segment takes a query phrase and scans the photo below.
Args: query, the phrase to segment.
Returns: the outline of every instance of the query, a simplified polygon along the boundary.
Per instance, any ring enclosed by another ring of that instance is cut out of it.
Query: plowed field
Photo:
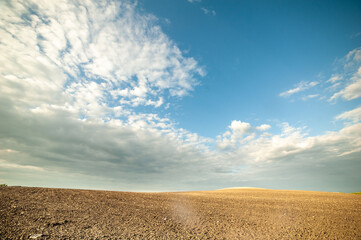
[[[105,191],[16,187],[2,187],[0,191],[0,239],[182,239],[361,239],[361,195],[338,193],[298,191],[289,191],[258,189],[235,189],[211,191],[168,193],[140,193]]]

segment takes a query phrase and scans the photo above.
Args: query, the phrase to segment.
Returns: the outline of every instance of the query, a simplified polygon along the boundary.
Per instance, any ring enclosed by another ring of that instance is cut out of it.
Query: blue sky
[[[331,1],[327,2],[295,1],[225,1],[203,1],[190,4],[186,1],[177,1],[170,3],[166,1],[141,1],[140,6],[159,17],[165,32],[177,43],[180,48],[196,58],[208,73],[201,81],[201,85],[196,88],[196,94],[182,100],[180,114],[175,114],[182,127],[201,133],[204,136],[214,137],[225,130],[223,124],[237,118],[252,122],[256,119],[286,121],[307,126],[313,129],[312,134],[318,134],[336,127],[328,120],[344,109],[355,107],[355,104],[338,107],[323,101],[316,104],[300,100],[302,93],[291,101],[280,98],[279,93],[292,87],[302,81],[317,81],[324,80],[332,73],[335,59],[342,57],[346,53],[360,46],[360,37],[352,37],[359,33],[361,20],[360,11],[361,4],[357,1]],[[202,8],[216,11],[216,15],[202,13]]]
[[[247,186],[286,189],[333,191],[359,191],[361,162],[361,5],[359,1],[237,1],[178,0],[130,1],[89,1],[80,3],[64,0],[55,2],[23,0],[1,2],[0,27],[0,83],[0,181],[12,185],[143,191],[167,191],[200,190]]]

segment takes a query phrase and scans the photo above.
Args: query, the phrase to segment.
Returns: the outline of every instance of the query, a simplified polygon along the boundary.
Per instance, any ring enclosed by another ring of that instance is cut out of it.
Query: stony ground
[[[0,191],[0,239],[182,239],[361,239],[361,195],[339,193],[267,190],[263,189],[241,189],[195,192],[167,193],[139,193],[59,189],[16,187],[2,187]]]

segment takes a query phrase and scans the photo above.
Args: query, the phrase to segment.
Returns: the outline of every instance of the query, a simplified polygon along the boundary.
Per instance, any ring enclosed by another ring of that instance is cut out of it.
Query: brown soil
[[[2,187],[0,191],[0,239],[163,239],[361,239],[361,195],[341,193],[269,190],[263,189],[235,189],[212,191],[169,193],[141,193],[39,188],[17,187]]]

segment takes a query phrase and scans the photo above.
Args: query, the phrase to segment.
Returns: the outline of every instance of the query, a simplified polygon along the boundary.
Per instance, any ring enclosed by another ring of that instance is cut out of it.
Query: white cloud
[[[310,153],[312,157],[311,161],[316,161],[317,157],[321,161],[327,161],[327,158],[333,154],[340,155],[345,155],[351,151],[357,151],[361,145],[361,124],[352,125],[337,132],[329,132],[323,135],[313,137],[309,137],[299,128],[293,128],[288,123],[284,123],[283,125],[281,134],[272,134],[260,135],[245,143],[238,139],[239,143],[241,143],[231,154],[232,157],[236,159],[242,159],[250,163],[256,163],[263,162],[267,163],[281,161],[292,161],[292,159],[302,159]],[[232,142],[228,141],[222,144],[231,143]]]
[[[361,32],[358,32],[351,34],[350,38],[352,39],[359,38],[357,37],[361,36]]]
[[[216,12],[214,10],[208,9],[204,7],[201,7],[201,11],[202,10],[204,14],[209,15],[207,14],[214,16],[216,15]]]
[[[267,124],[263,124],[259,126],[255,127],[251,126],[251,124],[249,123],[236,120],[235,120],[230,123],[232,124],[227,127],[231,130],[226,132],[221,135],[217,136],[217,144],[218,148],[223,149],[233,149],[238,148],[240,144],[244,144],[252,140],[256,137],[259,132],[263,132],[266,131],[271,128],[271,126]]]
[[[47,98],[52,102],[60,100],[59,104],[64,105],[64,100],[75,107],[91,112],[101,110],[110,100],[115,104],[119,102],[133,106],[144,105],[150,105],[158,107],[164,103],[164,98],[158,97],[167,92],[172,96],[185,96],[198,83],[194,75],[204,75],[204,72],[193,58],[185,58],[177,47],[161,30],[156,24],[157,19],[151,15],[139,15],[134,4],[126,2],[108,2],[90,2],[74,3],[66,0],[55,3],[44,1],[25,1],[7,5],[3,2],[2,7],[1,25],[6,27],[0,29],[2,41],[0,48],[3,53],[0,60],[5,63],[1,68],[2,72],[3,92],[8,93],[12,90],[12,96],[16,95],[24,102],[34,102],[38,97],[40,102]],[[27,91],[24,96],[21,89],[26,87]],[[76,103],[69,102],[72,98]],[[51,75],[51,81],[47,80]]]
[[[361,121],[361,107],[359,107],[352,110],[348,111],[347,111],[337,116],[336,115],[336,120],[344,120],[351,121],[355,123]]]
[[[327,80],[327,82],[334,83],[339,81],[343,79],[343,76],[342,76],[338,74],[333,74],[330,79]]]
[[[308,89],[320,84],[320,88],[318,89],[318,93],[309,94],[301,98],[305,101],[311,98],[319,97],[319,99],[328,99],[328,101],[334,101],[341,98],[348,101],[356,99],[361,97],[361,48],[356,48],[347,53],[344,57],[335,60],[335,65],[334,67],[335,71],[328,79],[324,81],[315,82],[301,82],[294,88],[283,92],[278,96],[288,97],[296,93],[301,92]],[[318,78],[323,78],[321,74]]]
[[[16,169],[25,170],[40,171],[44,171],[46,170],[40,167],[33,166],[27,165],[21,165],[13,163],[10,163],[4,160],[0,159],[0,168],[6,168]]]
[[[330,101],[334,100],[340,97],[341,97],[346,100],[352,100],[361,97],[361,67],[359,67],[357,72],[353,74],[345,88],[338,92],[334,93],[332,97],[331,96]]]
[[[218,143],[221,150],[223,150],[222,161],[236,171],[231,174],[232,178],[241,179],[247,183],[261,182],[262,184],[257,186],[266,186],[273,187],[276,181],[279,186],[287,186],[288,182],[292,182],[294,188],[299,183],[305,184],[307,181],[310,186],[313,184],[319,185],[320,181],[336,181],[343,184],[348,184],[352,185],[353,180],[349,179],[342,174],[350,171],[355,175],[360,168],[359,157],[361,149],[361,124],[355,124],[344,128],[339,131],[328,132],[317,136],[309,136],[303,132],[302,128],[295,128],[286,123],[282,124],[282,131],[278,134],[273,134],[269,133],[257,135],[253,134],[253,138],[248,141],[238,138],[236,143],[232,142],[232,133],[228,131],[218,138]]]
[[[301,81],[303,82],[298,83],[296,87],[292,89],[290,89],[286,91],[279,94],[279,96],[284,97],[288,97],[294,94],[299,92],[304,91],[315,86],[319,84],[319,83],[315,81],[311,82],[307,82]]]
[[[265,131],[271,128],[271,126],[267,124],[263,124],[257,127],[256,128],[256,129],[261,131]]]
[[[307,100],[315,98],[319,96],[319,94],[312,94],[302,97],[303,102],[304,101],[308,101]]]
[[[249,132],[251,129],[251,125],[249,123],[238,121],[234,120],[236,121],[232,121],[231,125],[229,127],[233,132],[237,134],[242,135]]]
[[[348,61],[347,65],[344,67],[348,67],[355,64],[356,63],[361,61],[361,48],[357,48],[352,50],[346,55],[346,61]]]
[[[289,97],[294,94],[299,93],[319,85],[320,87],[316,89],[316,93],[306,95],[301,98],[304,101],[314,98],[318,97],[320,100],[324,99],[328,99],[328,101],[334,101],[341,98],[348,101],[356,99],[361,97],[361,48],[356,48],[347,53],[343,58],[335,60],[335,71],[327,80],[321,81],[316,81],[308,82],[302,81],[293,88],[283,92],[278,95],[284,97]],[[324,74],[319,74],[318,78],[322,79]]]

